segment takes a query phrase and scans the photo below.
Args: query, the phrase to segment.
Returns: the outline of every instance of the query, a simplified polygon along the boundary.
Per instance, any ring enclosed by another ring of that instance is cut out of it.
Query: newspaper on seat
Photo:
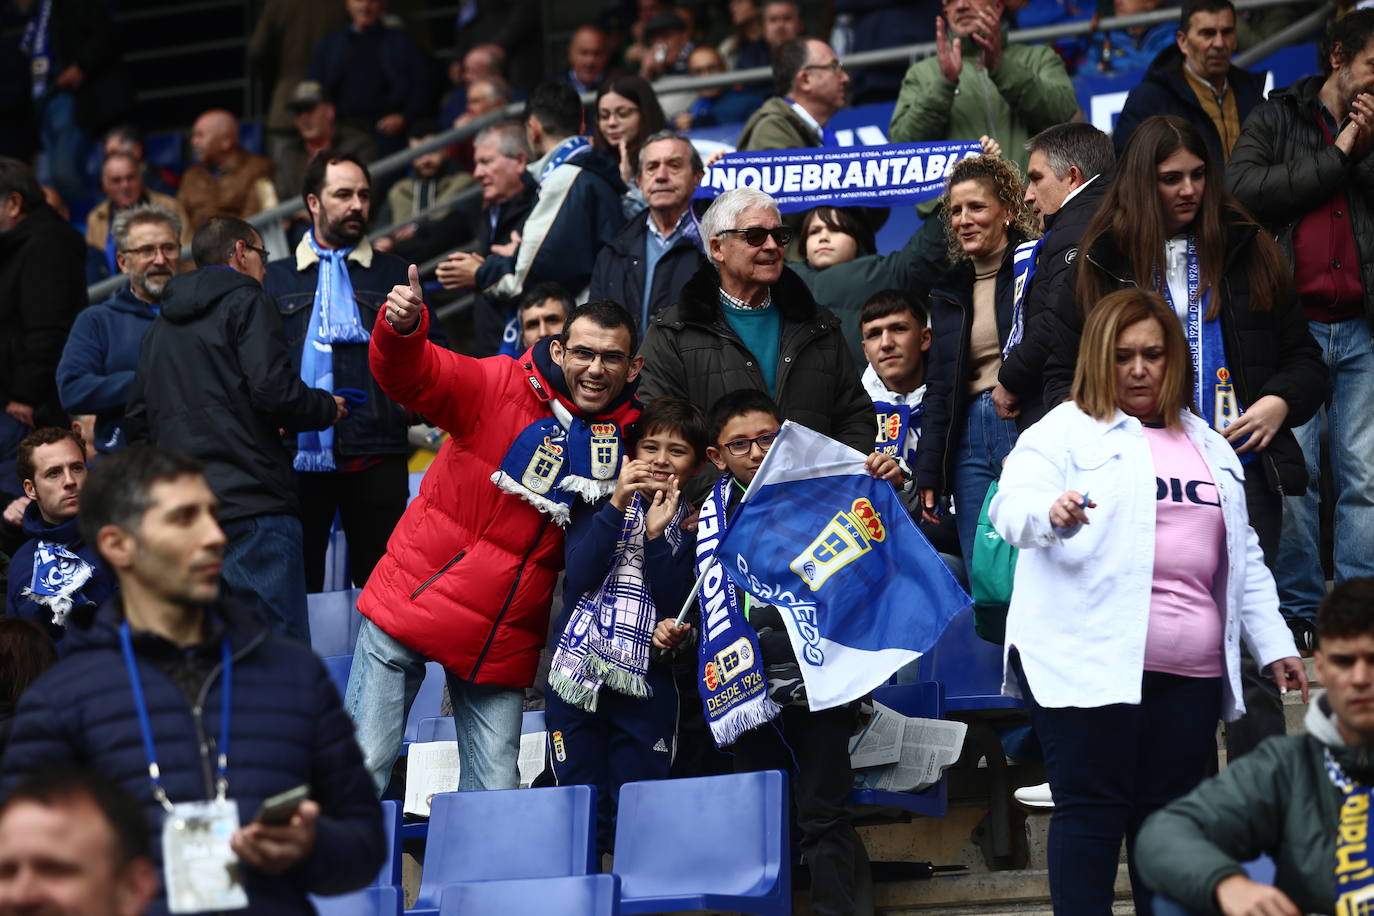
[[[405,814],[423,817],[430,816],[430,801],[435,794],[457,791],[461,764],[456,740],[410,744],[408,753],[406,775],[406,787],[403,808]],[[522,734],[518,762],[520,788],[528,787],[544,769],[547,732],[542,730]]]
[[[914,792],[923,790],[938,782],[944,769],[959,759],[967,730],[966,723],[937,719],[907,717],[876,701],[873,705],[874,713],[867,726],[850,740],[851,767],[855,770],[855,788],[895,792]]]

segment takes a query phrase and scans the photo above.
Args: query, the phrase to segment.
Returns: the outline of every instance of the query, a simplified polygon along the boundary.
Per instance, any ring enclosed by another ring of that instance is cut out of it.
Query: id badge
[[[169,910],[173,913],[192,913],[246,909],[249,901],[242,884],[238,859],[230,847],[230,838],[239,825],[238,806],[231,800],[176,803],[164,819],[162,834],[164,877]]]

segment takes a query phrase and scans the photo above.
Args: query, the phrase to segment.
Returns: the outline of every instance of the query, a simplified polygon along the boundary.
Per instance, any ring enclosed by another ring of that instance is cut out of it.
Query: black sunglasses
[[[743,229],[731,229],[721,230],[717,235],[736,234],[742,236],[745,242],[752,247],[761,247],[764,243],[765,238],[771,235],[774,241],[780,246],[786,246],[793,237],[794,233],[792,228],[785,226],[779,226],[774,228],[754,227]]]

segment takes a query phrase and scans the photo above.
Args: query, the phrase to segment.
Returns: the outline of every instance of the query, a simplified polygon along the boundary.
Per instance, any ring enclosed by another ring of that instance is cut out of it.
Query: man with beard
[[[276,300],[291,351],[292,366],[307,386],[345,393],[352,398],[349,416],[335,428],[290,435],[301,500],[307,590],[322,591],[327,543],[336,510],[341,516],[349,547],[350,572],[354,583],[361,587],[384,552],[389,535],[405,509],[408,497],[406,411],[383,393],[370,373],[367,350],[370,330],[392,287],[407,284],[406,264],[397,257],[371,249],[365,233],[371,206],[370,174],[360,160],[350,154],[327,151],[316,156],[306,167],[302,197],[313,222],[292,256],[269,263],[264,288]],[[430,321],[430,338],[443,345],[443,333],[437,321]]]
[[[63,409],[72,414],[95,414],[95,449],[107,454],[125,446],[123,419],[144,333],[157,316],[165,287],[180,267],[182,223],[176,214],[160,206],[145,205],[118,212],[112,230],[118,269],[129,277],[129,284],[111,298],[78,314],[57,367],[57,385]]]

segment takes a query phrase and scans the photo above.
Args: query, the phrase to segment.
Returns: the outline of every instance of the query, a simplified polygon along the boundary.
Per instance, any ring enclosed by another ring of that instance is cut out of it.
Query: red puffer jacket
[[[419,493],[391,535],[386,553],[369,578],[358,605],[362,613],[388,634],[462,678],[477,683],[520,688],[532,684],[547,631],[552,591],[564,561],[562,528],[547,515],[490,482],[512,443],[529,425],[551,414],[547,400],[558,396],[575,415],[578,409],[552,387],[527,354],[521,362],[502,356],[477,360],[427,343],[427,312],[411,335],[397,335],[381,311],[372,333],[370,360],[373,375],[387,395],[451,433],[424,477]],[[638,416],[632,398],[611,415],[623,425]]]

